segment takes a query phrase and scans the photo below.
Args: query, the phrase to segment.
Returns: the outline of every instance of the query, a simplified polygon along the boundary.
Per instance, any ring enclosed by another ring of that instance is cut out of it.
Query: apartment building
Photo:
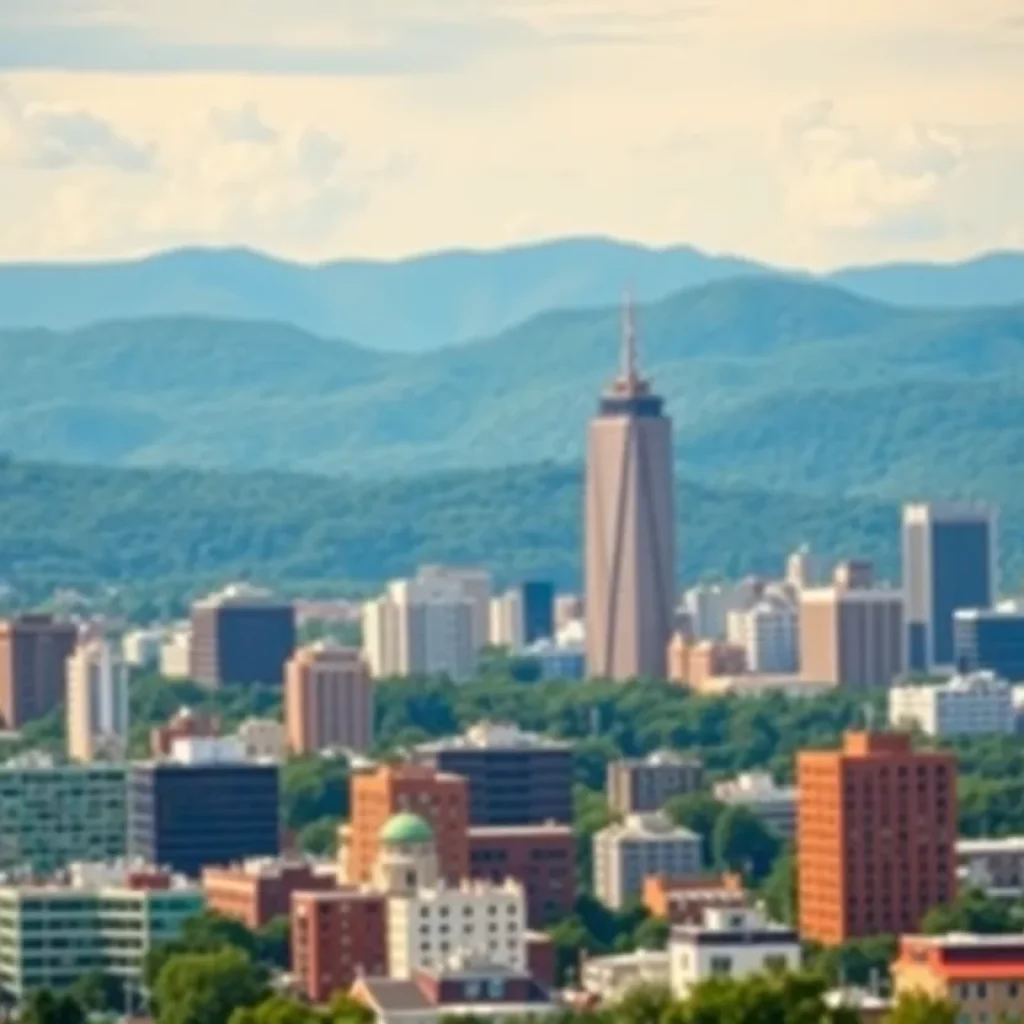
[[[976,672],[968,675],[956,675],[943,685],[906,685],[892,688],[889,693],[889,722],[893,727],[918,730],[929,736],[942,737],[997,735],[1013,735],[1017,730],[1018,713],[1015,706],[1013,689],[1008,683],[989,672]]]
[[[694,793],[700,789],[703,781],[703,767],[698,759],[663,750],[654,752],[643,758],[623,759],[609,763],[606,775],[606,793],[611,813],[622,815],[659,811],[673,797]]]

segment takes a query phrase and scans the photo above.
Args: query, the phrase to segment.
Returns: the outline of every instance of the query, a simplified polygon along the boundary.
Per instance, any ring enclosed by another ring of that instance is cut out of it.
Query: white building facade
[[[649,875],[663,874],[676,879],[701,875],[703,863],[701,838],[692,831],[673,825],[665,815],[660,813],[627,815],[622,824],[611,825],[594,834],[593,841],[594,883],[595,895],[612,909],[621,909],[641,897],[644,879]]]
[[[777,785],[770,774],[763,772],[740,773],[735,779],[714,784],[713,791],[714,798],[721,803],[734,806],[746,806],[783,839],[792,839],[796,833],[798,809],[798,793],[796,787]]]
[[[1018,729],[1013,687],[990,672],[978,672],[964,676],[955,676],[941,686],[899,686],[891,689],[889,695],[889,721],[893,726],[918,729],[929,736],[946,737],[977,735],[1011,735]]]
[[[744,649],[749,672],[775,674],[795,673],[798,668],[799,636],[799,615],[794,605],[778,596],[760,601],[748,610],[729,612],[727,624],[728,641]]]
[[[118,645],[102,638],[81,642],[67,662],[67,736],[69,757],[75,761],[89,763],[95,760],[122,760],[126,756],[129,733],[128,671]]]

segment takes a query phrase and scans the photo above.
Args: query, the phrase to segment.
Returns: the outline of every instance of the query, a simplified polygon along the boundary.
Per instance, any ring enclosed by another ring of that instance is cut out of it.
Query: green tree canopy
[[[265,976],[261,968],[242,951],[236,948],[224,948],[216,952],[178,954],[170,957],[161,968],[153,993],[159,1024],[224,1024],[235,1011],[256,1006],[266,998]]]
[[[782,846],[780,839],[750,808],[742,805],[728,806],[717,816],[712,839],[714,862],[720,868],[741,872],[755,884],[769,874]]]

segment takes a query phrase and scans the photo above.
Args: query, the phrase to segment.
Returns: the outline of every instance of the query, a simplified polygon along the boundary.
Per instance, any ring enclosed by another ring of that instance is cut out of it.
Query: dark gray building
[[[195,681],[214,687],[226,685],[263,683],[281,685],[284,678],[284,668],[296,648],[296,624],[294,607],[262,590],[236,584],[193,605],[191,616],[190,674]]]
[[[992,607],[997,589],[996,516],[994,510],[984,506],[942,503],[905,505],[903,516],[903,577],[908,669],[918,673],[950,670],[955,665],[954,616],[959,609],[984,609]]]
[[[625,759],[609,763],[607,770],[606,790],[610,811],[622,815],[659,811],[670,798],[699,791],[703,781],[703,769],[699,760],[667,751],[658,751],[642,759]]]
[[[129,848],[131,856],[197,878],[205,866],[226,865],[251,857],[274,856],[280,853],[279,780],[277,764],[222,759],[218,757],[133,764],[129,784]],[[195,742],[200,749],[230,741],[207,740]]]
[[[412,758],[416,763],[429,765],[440,771],[463,776],[469,782],[470,822],[472,826],[504,826],[571,823],[573,771],[571,745],[522,731],[514,726],[483,722],[472,727],[462,736],[421,745],[413,751]]]
[[[956,611],[954,623],[955,658],[958,669],[963,672],[990,671],[1000,678],[1013,682],[1024,682],[1024,603],[1006,602],[993,609],[965,609]]]

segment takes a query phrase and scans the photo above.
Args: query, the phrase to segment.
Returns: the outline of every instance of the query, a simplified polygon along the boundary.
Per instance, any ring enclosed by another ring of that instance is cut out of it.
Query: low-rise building
[[[100,862],[122,859],[126,855],[128,834],[126,768],[123,764],[57,765],[48,756],[34,756],[12,760],[0,768],[0,873],[46,875],[77,861]]]
[[[620,1000],[632,989],[642,985],[668,989],[670,983],[669,956],[668,951],[646,950],[641,949],[627,953],[586,958],[583,963],[580,980],[584,990],[595,996],[602,1002],[614,1002]]]
[[[541,928],[571,914],[576,895],[575,870],[576,841],[570,826],[550,824],[519,826],[476,826],[469,829],[470,876],[475,879],[499,883],[511,878],[523,887],[526,897],[528,927]]]
[[[67,881],[36,885],[0,885],[0,990],[16,1001],[39,989],[61,990],[68,987],[85,975],[99,973],[133,987],[141,986],[146,955],[156,945],[174,940],[186,920],[203,910],[203,891],[187,882],[151,868],[120,863],[115,865],[72,865]]]
[[[162,639],[159,657],[159,667],[160,675],[166,679],[189,679],[191,672],[192,636],[190,627],[185,626],[168,632]]]
[[[180,739],[201,738],[215,738],[221,735],[221,724],[219,718],[194,711],[187,707],[182,707],[162,726],[152,729],[150,735],[150,747],[152,756],[158,759],[170,757],[175,742]]]
[[[904,935],[900,941],[899,954],[891,970],[896,997],[917,994],[952,1002],[958,1006],[957,1024],[996,1024],[1001,1021],[1020,1019],[1024,1012],[1024,935],[1007,935],[949,934],[936,936]]]
[[[1015,682],[1024,682],[1024,601],[1018,599],[1001,602],[991,609],[959,609],[954,612],[954,652],[956,665],[967,671],[991,671],[999,677]]]
[[[253,858],[238,864],[222,868],[212,867],[203,870],[202,883],[208,908],[225,916],[237,919],[253,930],[263,927],[276,918],[290,915],[293,894],[299,892],[318,892],[334,890],[338,887],[337,870],[335,864],[317,865],[307,861],[290,861],[271,858]]]
[[[241,723],[236,734],[243,747],[245,759],[256,760],[282,761],[286,755],[285,733],[282,724],[276,720],[251,717]]]
[[[662,874],[675,878],[699,876],[702,869],[702,845],[700,837],[690,830],[675,826],[663,813],[658,813],[630,815],[620,824],[612,824],[596,833],[593,839],[594,883],[595,894],[609,907],[620,909],[641,898],[644,880],[646,876]]]
[[[712,978],[742,979],[751,975],[771,971],[793,971],[799,968],[801,960],[800,938],[795,930],[767,920],[762,911],[754,908],[713,908],[705,911],[703,923],[677,926],[672,929],[668,948],[671,989],[677,998],[686,998],[698,984]]]
[[[719,640],[694,639],[677,632],[669,642],[667,653],[668,675],[670,681],[687,686],[697,692],[702,692],[710,679],[721,676],[741,675],[747,672],[746,653],[742,647]]]
[[[724,804],[747,807],[784,839],[792,839],[796,832],[798,800],[796,787],[777,785],[770,774],[761,772],[740,773],[735,779],[716,784],[713,789],[715,799]]]
[[[432,970],[420,969],[410,979],[396,979],[392,977],[362,977],[352,987],[351,996],[372,1011],[378,1024],[436,1024],[443,1019],[463,1017],[501,1024],[508,1021],[532,1020],[559,1013],[561,1008],[552,995],[524,971],[480,960],[454,960],[451,965]]]
[[[748,906],[749,895],[744,887],[742,875],[726,873],[720,876],[711,876],[688,879],[674,879],[659,875],[649,876],[643,880],[642,902],[651,914],[672,924],[700,924],[703,920],[705,911],[716,907],[733,909]]]
[[[980,735],[1013,735],[1017,728],[1017,713],[1014,703],[1013,690],[1008,683],[989,672],[975,672],[968,675],[956,675],[943,685],[910,685],[893,687],[889,694],[889,722],[893,727],[919,730],[930,737],[949,737]]]
[[[1017,899],[1024,894],[1024,835],[996,838],[959,839],[956,844],[958,882],[963,888],[980,890],[994,898]]]
[[[573,681],[581,681],[586,676],[586,666],[585,643],[580,640],[542,638],[527,647],[523,653],[523,657],[536,663],[540,679],[544,681],[560,680]]]
[[[703,779],[703,769],[700,760],[668,751],[657,751],[644,758],[626,759],[610,762],[607,769],[606,792],[610,810],[615,814],[624,815],[659,811],[673,797],[689,794],[700,790]]]

